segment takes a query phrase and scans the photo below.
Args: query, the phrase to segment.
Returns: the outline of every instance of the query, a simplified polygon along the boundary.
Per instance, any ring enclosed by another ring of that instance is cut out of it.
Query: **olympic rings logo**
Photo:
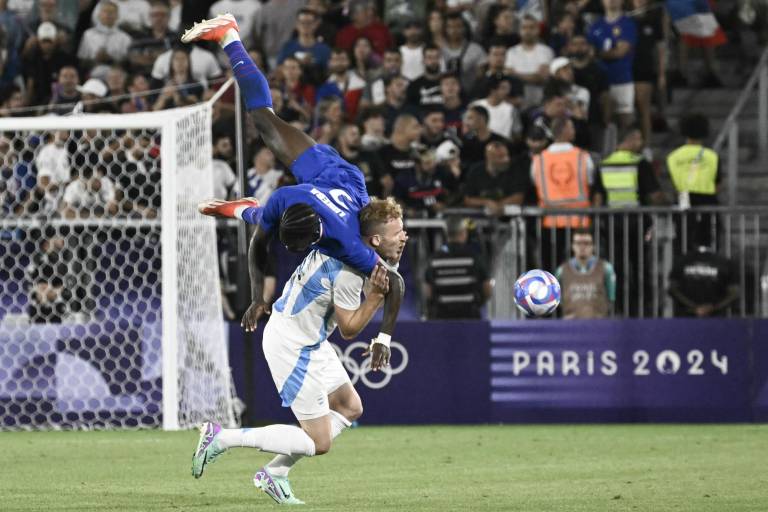
[[[381,371],[382,379],[378,381],[370,379],[368,375],[372,372],[370,365],[371,357],[369,356],[359,363],[353,356],[353,352],[359,349],[361,353],[368,349],[369,344],[358,341],[350,344],[342,351],[340,347],[334,343],[330,343],[336,352],[343,365],[349,374],[352,385],[355,385],[358,381],[362,381],[369,389],[380,389],[386,386],[391,380],[393,375],[401,374],[408,365],[409,359],[408,353],[404,346],[398,342],[392,341],[389,348],[394,355],[395,350],[400,353],[401,361],[396,367],[390,366],[384,367]]]

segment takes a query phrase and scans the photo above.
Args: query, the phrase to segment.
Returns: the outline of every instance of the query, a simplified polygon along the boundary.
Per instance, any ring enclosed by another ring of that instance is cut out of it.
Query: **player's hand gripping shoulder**
[[[389,281],[387,269],[380,265],[376,265],[366,285],[365,291],[366,297],[379,295],[383,299],[389,290]]]
[[[271,314],[271,306],[266,302],[257,300],[251,303],[243,316],[241,323],[241,327],[243,327],[246,332],[252,332],[256,330],[258,321],[262,316]]]

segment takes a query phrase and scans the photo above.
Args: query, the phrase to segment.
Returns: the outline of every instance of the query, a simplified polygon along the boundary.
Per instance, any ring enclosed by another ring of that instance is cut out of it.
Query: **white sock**
[[[300,428],[294,426],[277,424],[259,428],[227,429],[222,429],[218,437],[220,445],[224,448],[241,447],[249,447],[256,448],[262,451],[286,455],[314,456],[315,452],[315,445],[313,440]]]
[[[282,477],[287,476],[290,470],[304,455],[276,455],[266,466],[273,475]],[[331,422],[331,434],[332,440],[336,438],[344,430],[352,424],[343,416],[336,411],[330,410]]]
[[[235,41],[240,41],[239,32],[231,27],[220,40],[219,43],[222,48],[226,47],[229,44]]]

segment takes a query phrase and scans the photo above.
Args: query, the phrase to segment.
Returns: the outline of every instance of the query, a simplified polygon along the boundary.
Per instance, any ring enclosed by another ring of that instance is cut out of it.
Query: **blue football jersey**
[[[323,254],[339,260],[366,275],[370,274],[379,259],[378,255],[361,241],[358,214],[361,209],[370,202],[362,172],[358,168],[342,159],[334,149],[325,145],[315,145],[300,155],[290,167],[299,184],[279,188],[272,194],[264,207],[243,217],[248,223],[258,223],[263,230],[271,232],[278,227],[283,212],[293,204],[308,203],[320,216],[323,232],[320,241],[312,246]]]

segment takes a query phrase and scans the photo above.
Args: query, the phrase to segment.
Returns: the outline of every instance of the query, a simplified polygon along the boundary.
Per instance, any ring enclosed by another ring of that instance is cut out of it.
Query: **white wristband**
[[[387,347],[388,349],[390,346],[391,336],[388,334],[383,333],[379,333],[376,339],[375,339],[371,342],[381,344]]]

